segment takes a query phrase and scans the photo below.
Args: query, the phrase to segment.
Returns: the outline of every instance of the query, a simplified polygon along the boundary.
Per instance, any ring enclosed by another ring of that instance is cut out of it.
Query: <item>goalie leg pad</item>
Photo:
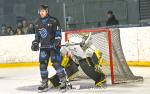
[[[66,70],[66,71],[68,78],[70,78],[76,73],[79,71],[78,68],[78,67],[71,58],[69,61],[69,63],[65,70]]]
[[[73,75],[79,71],[78,68],[78,66],[71,60],[73,59],[70,59],[68,64],[66,68],[65,69],[68,79],[69,78]],[[60,82],[58,75],[55,75],[50,78],[49,79],[49,80],[52,84],[54,87],[58,87],[60,85],[59,81]]]
[[[79,63],[81,68],[85,74],[95,81],[95,85],[96,84],[104,80],[105,78],[105,77],[104,73],[101,73],[94,70],[96,69],[88,64],[86,59],[83,59],[79,61],[81,62]]]

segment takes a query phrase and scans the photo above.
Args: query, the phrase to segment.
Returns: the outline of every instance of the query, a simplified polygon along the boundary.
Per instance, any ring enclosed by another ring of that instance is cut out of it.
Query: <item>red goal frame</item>
[[[107,40],[108,38],[108,44],[109,52],[110,66],[111,80],[112,84],[115,84],[114,78],[114,74],[113,61],[112,51],[112,47],[111,34],[111,30],[110,29],[102,28],[98,28],[94,29],[87,29],[77,30],[73,30],[65,31],[65,42],[69,41],[68,40],[67,38],[68,34],[78,33],[82,33],[86,32],[84,33],[89,32],[106,32],[108,37]]]

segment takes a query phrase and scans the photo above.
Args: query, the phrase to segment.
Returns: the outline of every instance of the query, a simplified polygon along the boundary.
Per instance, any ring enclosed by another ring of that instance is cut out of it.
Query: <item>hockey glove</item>
[[[55,48],[60,49],[61,47],[61,40],[60,39],[56,39],[55,42]]]
[[[32,42],[31,50],[34,51],[38,51],[39,49],[39,43],[35,42]]]

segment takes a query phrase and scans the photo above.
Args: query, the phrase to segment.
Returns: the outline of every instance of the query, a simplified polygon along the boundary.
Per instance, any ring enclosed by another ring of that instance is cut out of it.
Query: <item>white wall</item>
[[[34,36],[32,35],[17,35],[15,36],[1,36],[0,39],[0,63],[8,63],[13,62],[32,61],[37,61],[38,56],[38,52],[32,52],[30,48],[31,48],[31,41],[33,40]]]
[[[150,27],[135,27],[131,28],[122,28],[120,29],[121,33],[121,37],[122,45],[126,59],[129,61],[150,61]]]
[[[0,36],[0,63],[7,63],[22,62],[33,62],[38,61],[39,56],[39,52],[35,52],[31,51],[31,44],[34,39],[34,35],[17,35],[13,36]],[[62,45],[65,41],[63,37],[62,43]],[[64,38],[64,33],[62,35]]]
[[[35,52],[31,51],[31,43],[34,38],[34,35],[17,35],[15,36],[1,36],[0,39],[0,63],[6,63],[23,62],[29,62],[38,61],[38,56],[39,52]],[[136,27],[132,28],[122,28],[120,29],[121,33],[121,37],[122,45],[126,59],[128,60],[126,61],[139,61],[137,60],[144,61],[150,61],[150,27]],[[62,43],[64,43],[64,38],[63,36],[63,40]],[[64,32],[63,35],[64,36]]]

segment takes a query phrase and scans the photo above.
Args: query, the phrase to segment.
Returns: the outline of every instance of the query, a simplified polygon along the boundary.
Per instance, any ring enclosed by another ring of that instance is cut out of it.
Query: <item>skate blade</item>
[[[48,88],[47,88],[43,90],[38,90],[38,93],[46,92],[50,89]]]

